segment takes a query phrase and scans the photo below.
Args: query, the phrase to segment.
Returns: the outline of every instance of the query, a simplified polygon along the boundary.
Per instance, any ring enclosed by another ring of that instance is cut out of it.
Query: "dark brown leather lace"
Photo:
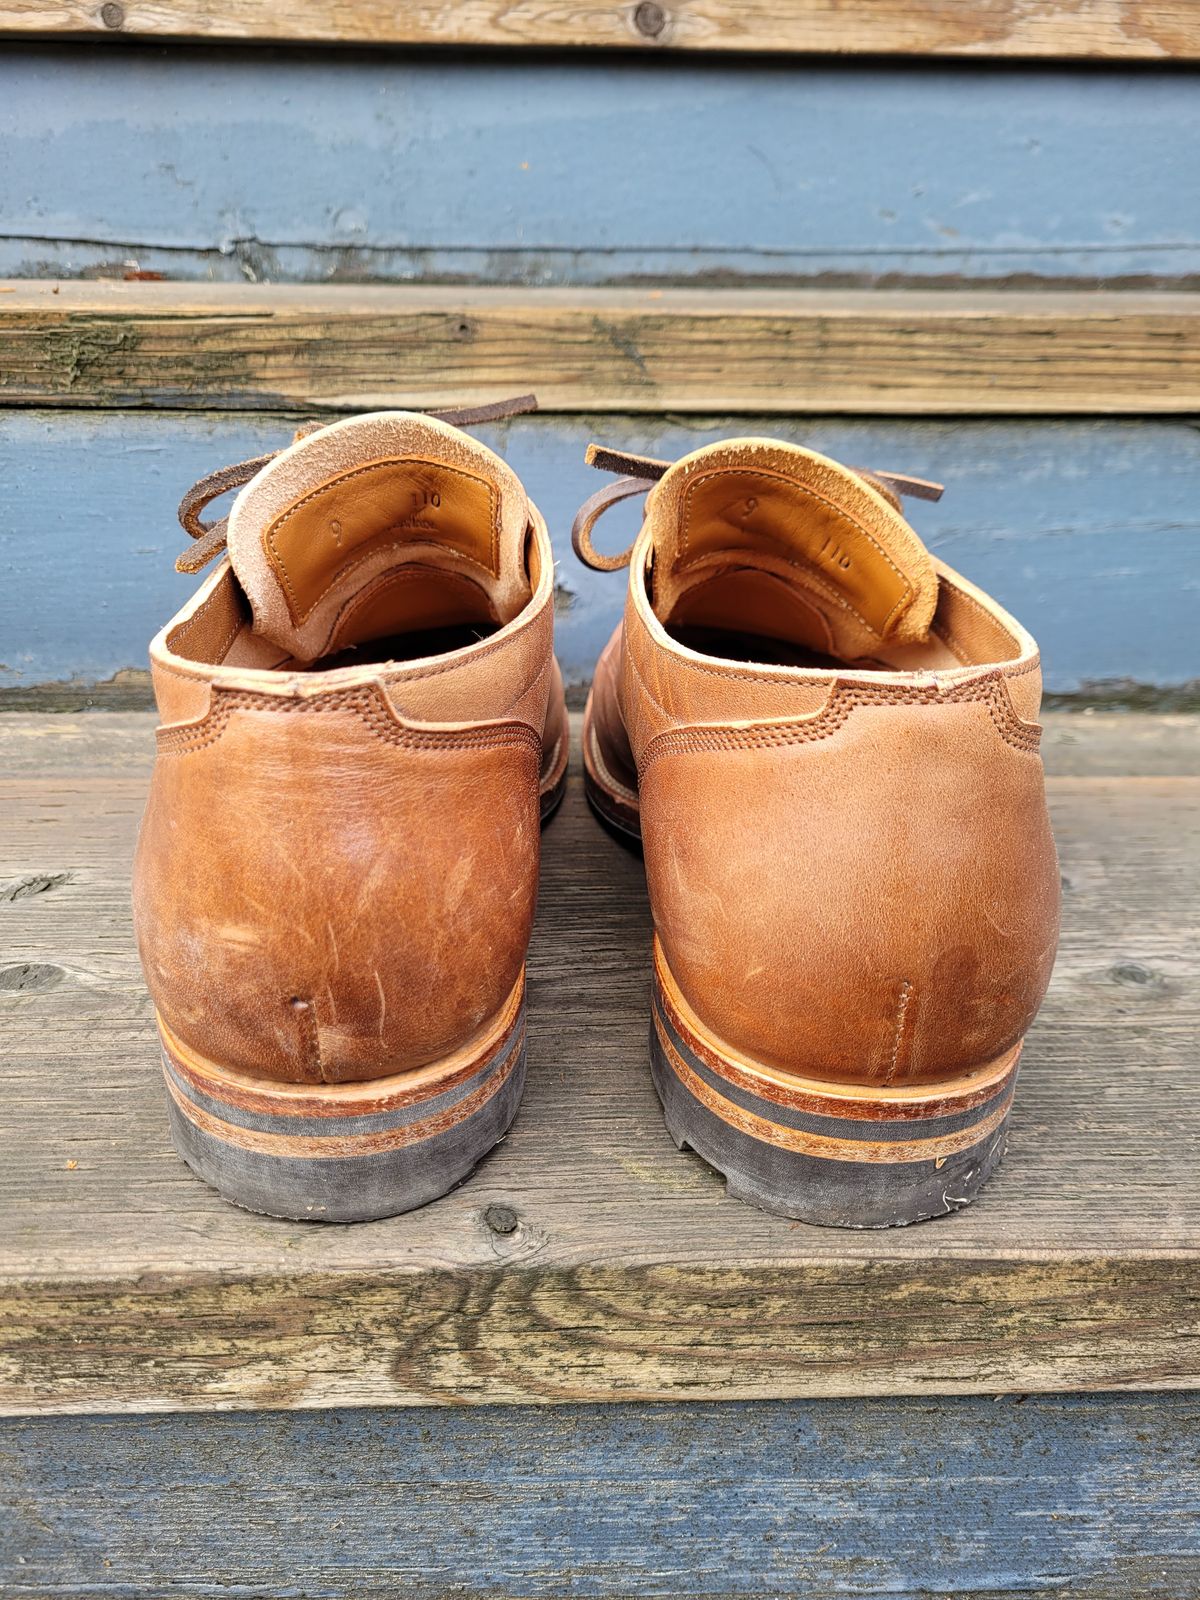
[[[175,561],[176,571],[196,574],[225,549],[229,516],[205,523],[201,515],[212,501],[229,491],[242,488],[287,447],[280,450],[217,469],[198,480],[183,497],[178,513],[180,523],[193,542]],[[473,426],[536,412],[537,402],[535,395],[529,394],[487,404],[423,413],[434,419],[459,427]],[[293,444],[329,425],[329,421],[315,421],[298,427],[292,439]]]
[[[572,525],[572,547],[583,564],[599,571],[613,571],[628,565],[634,548],[632,543],[618,555],[606,556],[595,550],[590,536],[599,517],[613,505],[632,496],[649,492],[673,463],[591,444],[586,451],[586,463],[601,470],[621,474],[614,482],[604,486],[581,505]],[[895,472],[849,468],[900,510],[902,497],[913,497],[931,501],[940,500],[945,487],[938,483]]]

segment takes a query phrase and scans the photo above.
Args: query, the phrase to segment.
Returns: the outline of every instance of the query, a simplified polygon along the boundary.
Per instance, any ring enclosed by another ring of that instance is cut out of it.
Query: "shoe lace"
[[[177,557],[174,568],[181,573],[197,574],[226,548],[229,516],[205,522],[201,515],[212,501],[233,490],[242,488],[287,447],[214,470],[197,481],[184,495],[178,510],[179,524],[194,542]],[[483,405],[426,412],[429,417],[459,427],[478,425],[536,412],[537,402],[535,395],[529,394]],[[326,421],[314,421],[301,425],[295,432],[292,443],[296,443],[330,424]]]

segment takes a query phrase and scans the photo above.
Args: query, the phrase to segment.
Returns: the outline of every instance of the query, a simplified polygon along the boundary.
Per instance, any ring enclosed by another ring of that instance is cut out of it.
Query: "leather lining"
[[[499,573],[499,502],[495,486],[477,474],[424,457],[400,456],[373,461],[332,477],[293,503],[269,524],[262,537],[264,551],[283,588],[294,624],[306,621],[329,590],[353,568],[382,547],[412,545],[437,546],[458,555],[493,576]]]
[[[683,571],[708,557],[728,552],[768,550],[802,571],[802,579],[818,588],[826,598],[847,608],[880,639],[888,636],[898,615],[910,605],[916,588],[871,531],[848,510],[791,475],[772,471],[723,467],[693,478],[686,487],[674,571]]]

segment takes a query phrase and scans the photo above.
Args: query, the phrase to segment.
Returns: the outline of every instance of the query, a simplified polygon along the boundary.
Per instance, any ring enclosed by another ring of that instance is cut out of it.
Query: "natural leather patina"
[[[158,757],[137,851],[134,896],[138,946],[165,1037],[223,1069],[296,1084],[335,1084],[422,1069],[482,1039],[519,987],[537,892],[540,814],[561,790],[568,748],[563,693],[552,651],[552,556],[544,523],[511,469],[487,448],[447,423],[409,413],[379,413],[322,427],[260,465],[220,530],[229,554],[150,647],[161,722]]]
[[[1039,755],[1040,660],[1033,638],[998,605],[930,554],[901,514],[899,496],[913,482],[927,499],[937,486],[844,468],[817,453],[767,439],[741,439],[705,447],[670,467],[611,452],[605,464],[629,474],[621,491],[603,491],[580,513],[575,544],[587,556],[598,511],[626,493],[649,490],[644,524],[631,552],[626,614],[598,662],[584,729],[588,793],[603,817],[642,838],[657,945],[665,1046],[696,1095],[713,1098],[698,1076],[703,1062],[727,1084],[743,1081],[837,1086],[853,1117],[902,1118],[905,1096],[948,1085],[964,1107],[982,1083],[1015,1072],[1015,1054],[1048,985],[1057,942],[1059,882]],[[789,1214],[864,1225],[850,1201],[828,1206],[770,1191],[769,1174],[750,1197]],[[872,1200],[869,1225],[933,1214],[927,1192],[896,1204]],[[720,1113],[742,1133],[750,1126],[745,1094]],[[792,1152],[799,1134],[784,1127],[771,1136]],[[861,1142],[841,1158],[867,1166]],[[677,1119],[676,1136],[703,1147]]]
[[[1032,637],[994,602],[929,554],[898,511],[864,477],[813,452],[769,440],[732,440],[688,455],[654,485],[632,558],[625,616],[598,664],[589,720],[589,751],[637,804],[655,923],[669,969],[691,1005],[720,1038],[783,1070],[864,1083],[927,1082],[967,1070],[998,1055],[1025,1033],[1046,988],[1057,942],[1058,876],[1038,753],[1039,657]],[[759,664],[719,654],[720,635],[768,646],[774,660]],[[760,524],[747,531],[746,496],[759,501]],[[708,649],[683,642],[704,627]]]

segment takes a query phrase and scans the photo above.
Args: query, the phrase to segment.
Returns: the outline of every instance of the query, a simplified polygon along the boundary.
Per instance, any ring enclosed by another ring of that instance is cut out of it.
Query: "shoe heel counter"
[[[1057,944],[1059,880],[1034,729],[1009,739],[989,696],[947,704],[899,705],[870,700],[797,723],[689,732],[659,744],[642,771],[642,821],[652,907],[664,958],[682,993],[715,1037],[767,1067],[820,1079],[882,1085],[937,1082],[979,1068],[1019,1042],[1044,997]]]
[[[134,866],[135,925],[147,983],[162,1021],[190,1049],[233,1069],[296,1082],[346,1082],[408,1070],[457,1050],[495,1016],[520,979],[535,906],[538,868],[540,736],[523,723],[498,723],[460,730],[423,729],[398,722],[381,690],[357,690],[302,699],[217,691],[210,714],[199,724],[163,731]]]

